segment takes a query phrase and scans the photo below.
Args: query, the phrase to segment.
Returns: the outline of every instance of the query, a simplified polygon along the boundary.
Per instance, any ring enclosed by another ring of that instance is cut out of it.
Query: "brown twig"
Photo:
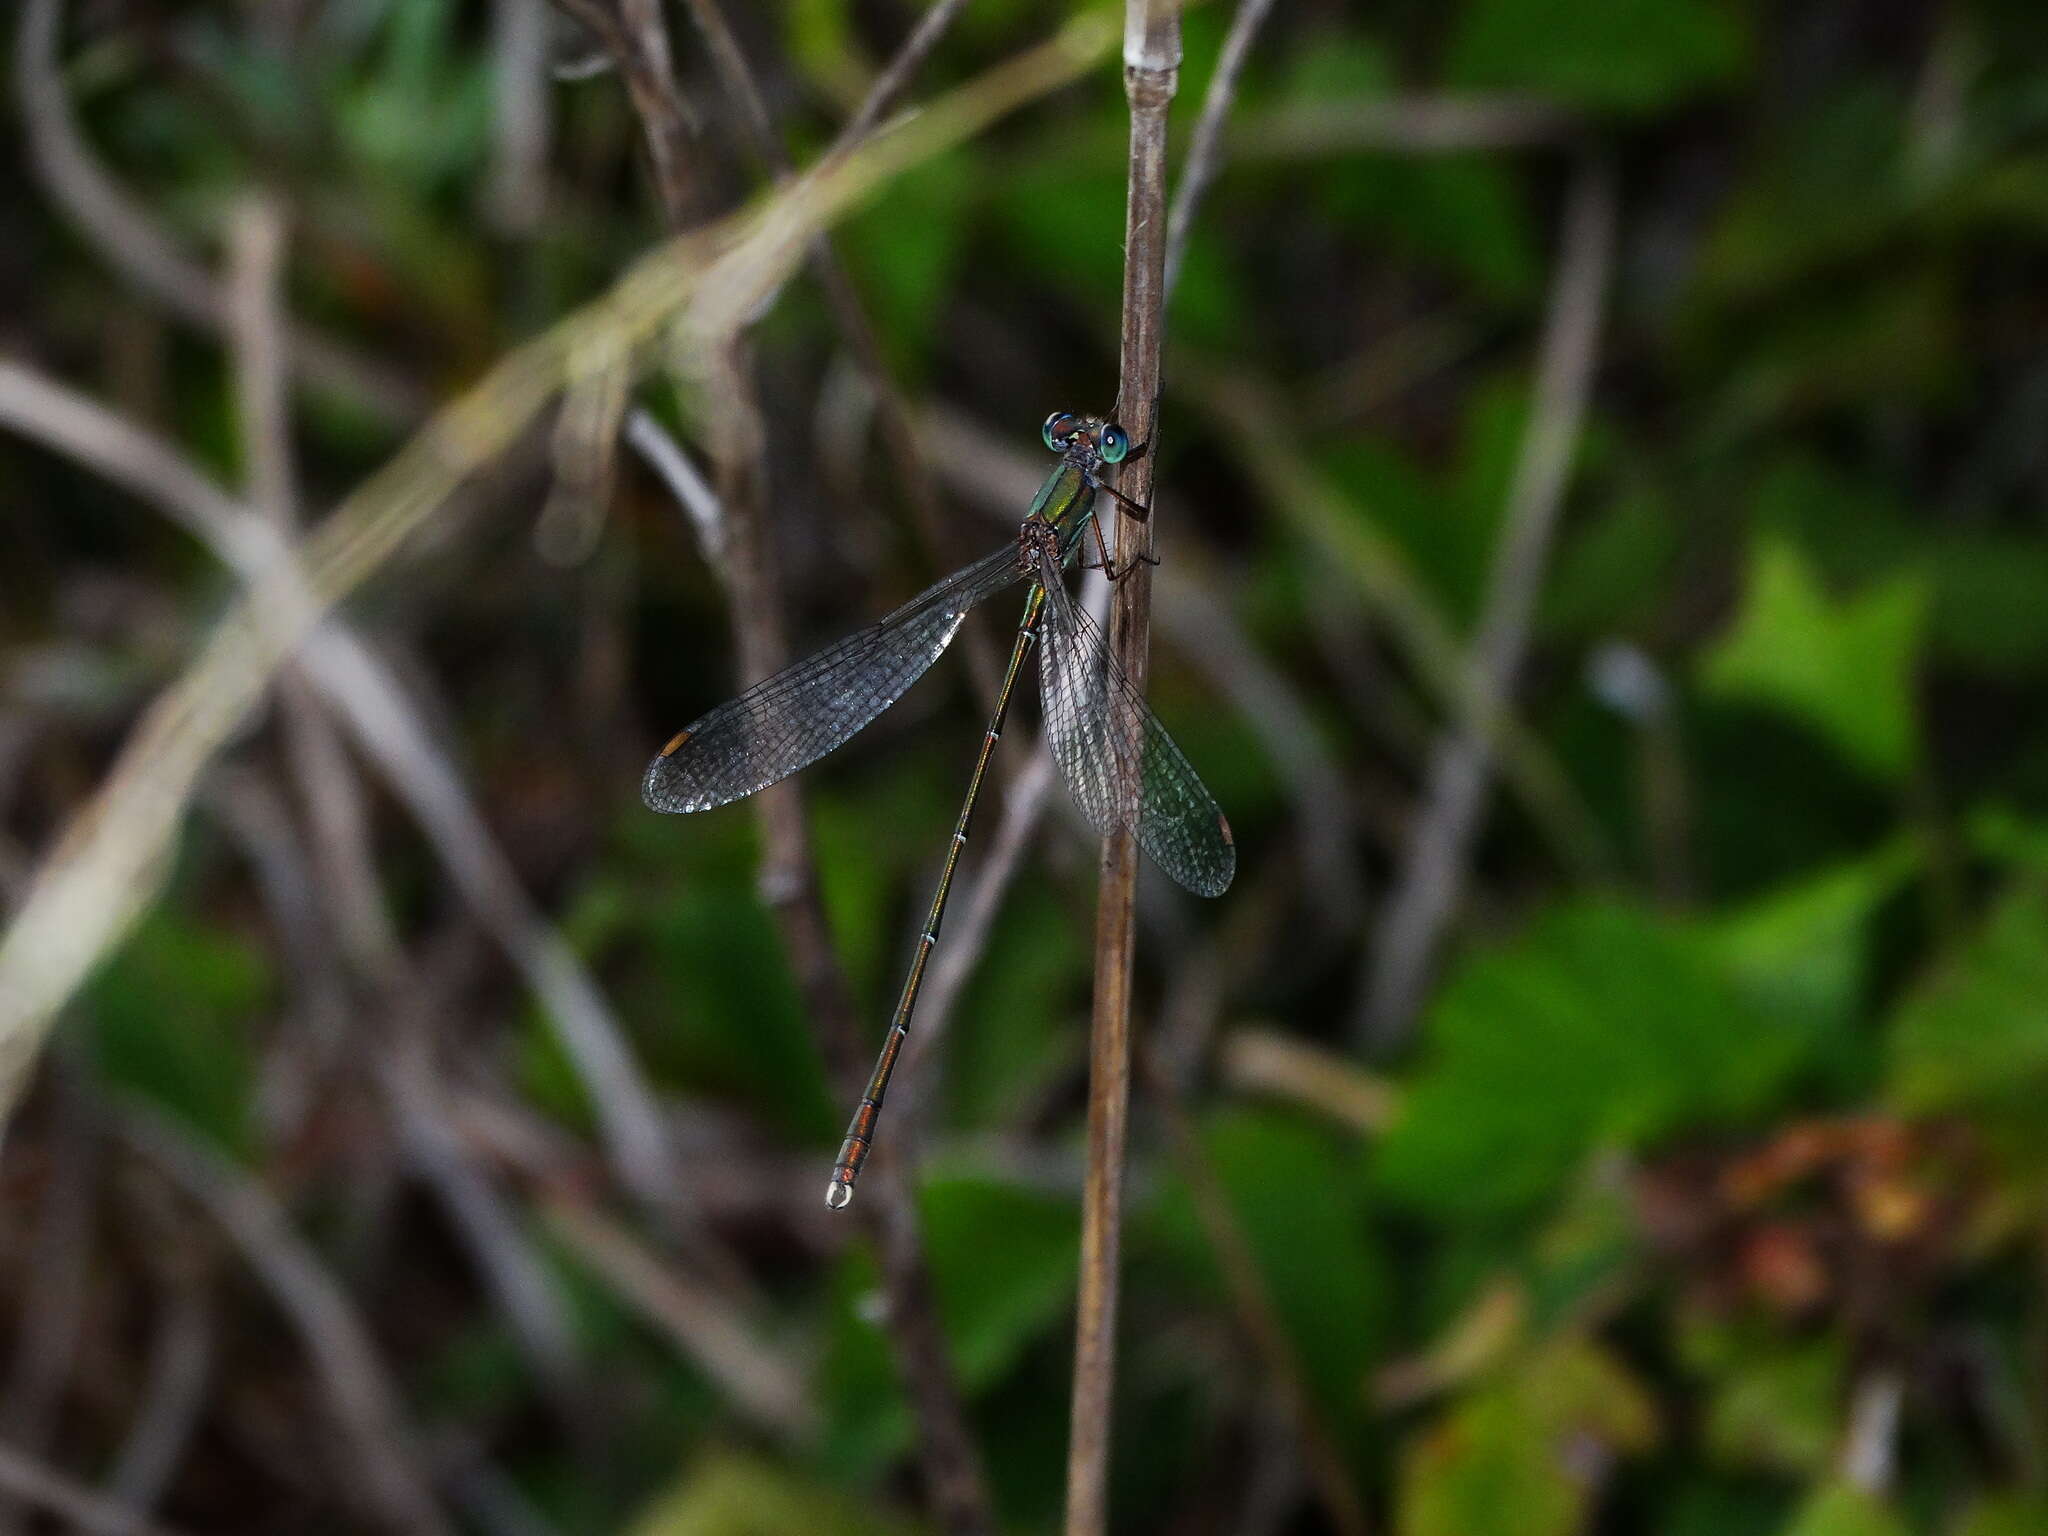
[[[665,27],[661,25],[657,6],[615,6],[614,0],[555,0],[562,9],[590,30],[616,64],[646,139],[656,190],[671,228],[680,229],[694,221],[701,196],[690,168],[693,121],[676,81]],[[653,25],[645,25],[651,12]]]
[[[1576,171],[1568,198],[1558,271],[1551,295],[1530,416],[1509,493],[1505,520],[1467,670],[1468,715],[1454,723],[1434,752],[1417,829],[1375,932],[1355,1035],[1361,1045],[1384,1053],[1406,1040],[1422,1000],[1444,928],[1455,907],[1493,773],[1495,722],[1504,710],[1530,640],[1530,627],[1591,388],[1615,235],[1615,193],[1611,171],[1599,161],[1586,161]]]
[[[1131,1064],[1130,1022],[1138,848],[1128,829],[1103,840],[1094,954],[1095,988],[1091,1023],[1086,1176],[1084,1185],[1065,1525],[1066,1536],[1098,1536],[1106,1529],[1123,1178]],[[1124,60],[1130,127],[1118,410],[1133,443],[1143,446],[1119,488],[1138,507],[1151,505],[1157,450],[1166,245],[1166,117],[1176,89],[1181,50],[1178,0],[1126,0]],[[1141,691],[1148,673],[1151,570],[1141,559],[1118,586],[1111,612],[1109,638],[1116,660]],[[1116,545],[1121,560],[1151,555],[1154,525],[1134,518],[1120,501]]]

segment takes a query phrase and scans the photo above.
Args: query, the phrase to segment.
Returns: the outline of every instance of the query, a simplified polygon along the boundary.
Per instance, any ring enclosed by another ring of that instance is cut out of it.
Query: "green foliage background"
[[[1332,1530],[1308,1435],[1322,1435],[1377,1528],[1407,1536],[2004,1536],[2048,1530],[2048,1137],[2048,28],[2023,0],[1871,5],[1845,0],[1466,0],[1361,6],[1282,0],[1255,49],[1173,307],[1158,455],[1163,557],[1227,622],[1182,626],[1166,583],[1152,697],[1230,815],[1243,862],[1214,906],[1147,883],[1140,1021],[1185,1095],[1171,1116],[1141,1080],[1133,1160],[1114,1498],[1119,1532]],[[0,1160],[0,1297],[27,1320],[73,1157],[89,1192],[78,1335],[34,1448],[88,1483],[105,1480],[135,1415],[165,1295],[202,1292],[215,1312],[211,1386],[157,1512],[189,1530],[348,1530],[367,1521],[301,1349],[230,1246],[176,1205],[107,1127],[137,1100],[175,1117],[275,1193],[351,1295],[425,1433],[474,1456],[543,1529],[688,1536],[923,1529],[912,1417],[876,1315],[875,1256],[814,1207],[842,1116],[761,895],[749,813],[656,819],[634,793],[646,752],[735,682],[720,590],[661,484],[628,458],[595,552],[567,569],[535,553],[545,442],[351,607],[424,698],[525,882],[604,985],[679,1127],[686,1174],[805,1391],[801,1432],[764,1430],[546,1215],[562,1199],[634,1218],[595,1160],[591,1108],[563,1053],[396,804],[372,799],[376,874],[405,948],[449,976],[430,1008],[433,1058],[461,1093],[535,1128],[544,1176],[458,1124],[573,1320],[580,1425],[567,1424],[446,1212],[420,1183],[374,1087],[383,1020],[316,1029],[316,978],[218,809],[192,818],[170,891],[75,1007]],[[607,282],[660,233],[635,125],[615,74],[550,81],[544,212],[522,223],[492,201],[503,80],[490,7],[445,0],[315,0],[294,8],[112,4],[71,19],[64,82],[100,155],[176,236],[209,253],[236,198],[262,184],[290,209],[294,311],[441,397]],[[1005,1530],[1056,1529],[1064,1464],[1094,861],[1057,794],[921,1091],[917,1194],[941,1318]],[[895,183],[837,234],[899,388],[1014,444],[1014,462],[945,465],[945,487],[1028,479],[1048,408],[1103,408],[1114,389],[1126,116],[1114,69]],[[1523,433],[1568,180],[1584,156],[1613,167],[1620,229],[1595,388],[1516,701],[1531,750],[1585,813],[1580,843],[1501,787],[1413,1038],[1373,1052],[1355,1021],[1443,713],[1387,620],[1388,590],[1468,637],[1479,619]],[[199,645],[229,585],[180,533],[27,438],[0,435],[0,844],[9,906],[148,701]],[[822,641],[886,610],[934,574],[816,287],[802,279],[755,328],[773,520],[793,632]],[[19,139],[0,165],[0,346],[150,426],[231,485],[247,472],[223,349],[126,286],[39,185]],[[806,778],[829,915],[866,1015],[882,1017],[979,729],[963,671],[946,663],[901,708]],[[908,25],[911,6],[728,6],[799,164],[825,143]],[[403,441],[362,405],[308,390],[294,402],[306,506],[315,517]],[[1566,122],[1542,142],[1445,150],[1361,142],[1361,120],[1446,94]],[[674,32],[708,212],[761,188],[696,38]],[[973,0],[914,90],[936,93],[1041,36],[1043,6]],[[1174,139],[1184,145],[1230,16],[1215,3],[1190,11]],[[290,802],[290,752],[272,714],[231,755]],[[964,548],[1005,537],[975,495],[947,499]],[[690,440],[694,413],[657,378],[639,397]],[[1244,708],[1244,662],[1281,714]]]

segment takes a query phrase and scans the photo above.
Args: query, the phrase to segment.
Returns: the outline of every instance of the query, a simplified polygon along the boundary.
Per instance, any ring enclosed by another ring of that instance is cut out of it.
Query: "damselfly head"
[[[1048,417],[1043,428],[1043,438],[1050,449],[1070,459],[1115,464],[1127,457],[1130,446],[1128,434],[1118,425],[1103,418],[1059,411]]]

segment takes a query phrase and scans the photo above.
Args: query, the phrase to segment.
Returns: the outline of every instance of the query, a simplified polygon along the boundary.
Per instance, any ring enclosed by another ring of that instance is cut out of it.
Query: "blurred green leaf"
[[[722,1451],[706,1455],[671,1489],[657,1496],[625,1529],[633,1536],[826,1536],[912,1536],[920,1527],[879,1507],[875,1501],[858,1499],[812,1484],[789,1469],[755,1457]]]
[[[925,1247],[940,1312],[963,1385],[973,1392],[987,1388],[1012,1366],[1033,1336],[1059,1325],[1071,1302],[1078,1266],[1079,1215],[1073,1204],[985,1178],[933,1178],[924,1182],[919,1201]]]
[[[1754,299],[1869,252],[1895,233],[1904,203],[1903,115],[1895,84],[1866,78],[1800,103],[1792,120],[1754,138],[1748,174],[1738,177],[1704,245],[1697,281],[1719,302]]]
[[[1903,574],[1851,597],[1833,601],[1820,588],[1802,553],[1786,541],[1766,536],[1755,541],[1744,607],[1736,622],[1703,661],[1700,679],[1712,692],[1755,701],[1789,713],[1831,740],[1851,761],[1880,778],[1899,780],[1910,771],[1915,753],[1914,676],[1927,609],[1925,583],[1915,574]]]
[[[1740,1481],[1706,1477],[1696,1474],[1680,1474],[1669,1487],[1668,1516],[1659,1527],[1658,1536],[1779,1536],[1791,1504],[1774,1483],[1753,1479]]]
[[[1832,463],[1802,451],[1775,456],[1758,478],[1749,503],[1754,526],[1795,542],[1830,585],[1853,588],[1912,567],[1924,573],[1932,590],[1927,642],[1935,657],[1996,677],[2026,677],[2048,665],[2048,607],[2038,597],[2048,586],[2048,550],[2032,535],[1943,526],[1926,530],[1888,485],[1856,480]]]
[[[1911,1527],[1881,1499],[1860,1489],[1836,1482],[1821,1488],[1808,1501],[1785,1531],[1783,1536],[1911,1536]]]
[[[1361,156],[1326,177],[1322,200],[1327,217],[1373,236],[1382,253],[1404,256],[1420,270],[1435,272],[1447,267],[1470,281],[1483,296],[1503,305],[1527,300],[1537,289],[1538,257],[1527,214],[1504,167],[1479,155],[1444,155],[1420,158]]]
[[[1637,486],[1617,496],[1578,527],[1568,528],[1551,578],[1545,586],[1540,609],[1542,628],[1556,638],[1581,641],[1651,628],[1665,599],[1665,581],[1678,550],[1678,528],[1670,508],[1653,488]]]
[[[197,925],[169,906],[158,905],[139,923],[130,939],[85,994],[96,1070],[107,1085],[135,1093],[168,1110],[234,1157],[245,1158],[252,1151],[256,1071],[252,1020],[267,1005],[275,982],[264,952],[222,927]]]
[[[1892,1024],[1888,1045],[1890,1097],[1905,1110],[1923,1112],[1996,1104],[2023,1110],[2036,1104],[2048,1072],[2048,972],[2048,886],[2028,878],[2009,887],[1979,934],[1936,968],[1902,1003]]]
[[[1206,1155],[1279,1319],[1288,1332],[1302,1368],[1329,1412],[1341,1423],[1356,1423],[1364,1402],[1364,1385],[1387,1332],[1392,1285],[1379,1249],[1368,1239],[1355,1193],[1356,1180],[1343,1174],[1359,1155],[1347,1138],[1296,1117],[1272,1111],[1239,1110],[1217,1115],[1200,1130]],[[1230,1298],[1185,1181],[1175,1180],[1156,1215],[1161,1232],[1219,1302]]]
[[[957,1005],[955,1027],[949,1030],[941,1055],[953,1112],[963,1126],[1015,1123],[1023,1107],[1038,1102],[1053,1076],[1073,1063],[1084,1049],[1085,1027],[1077,1012],[1086,995],[1087,935],[1065,902],[1039,882],[1022,879],[1005,903],[997,940],[987,947]]]
[[[1711,940],[1626,906],[1580,902],[1545,914],[1515,943],[1467,957],[1449,977],[1428,1017],[1428,1055],[1379,1151],[1375,1172],[1383,1185],[1404,1200],[1445,1216],[1518,1209],[1557,1190],[1590,1151],[1601,1145],[1639,1145],[1686,1125],[1730,1119],[1762,1108],[1812,1044],[1811,1022],[1781,1017],[1752,1001],[1728,974]]]
[[[1992,861],[2048,877],[2048,820],[2024,816],[2008,807],[1989,804],[1970,815],[1967,828],[1970,844],[1977,855]]]
[[[1864,987],[1871,915],[1920,867],[1918,843],[1900,836],[1862,858],[1827,868],[1709,921],[1702,931],[1739,986],[1760,1004],[1783,1015],[1811,1019],[1815,1028],[1847,1023]]]
[[[1935,408],[1967,399],[1967,340],[1960,332],[1959,297],[1947,272],[1939,267],[1907,265],[1804,288],[1767,313],[1736,317],[1719,308],[1700,317],[1703,333],[1693,348],[1702,386],[1713,390],[1713,404],[1703,411],[1710,439],[1783,431],[1787,417],[1799,422],[1831,410],[1913,406]]]
[[[1980,1500],[1952,1530],[1948,1536],[2037,1536],[2048,1529],[2048,1499],[2011,1495]]]
[[[979,1398],[998,1386],[1035,1339],[1062,1325],[1071,1302],[1078,1264],[1078,1213],[1072,1205],[985,1178],[937,1176],[927,1179],[918,1193],[922,1235],[939,1313],[964,1390]],[[909,1444],[914,1428],[879,1312],[882,1303],[875,1263],[865,1244],[855,1244],[833,1271],[827,1339],[821,1351],[818,1390],[826,1408],[824,1461],[844,1476],[871,1477]]]
[[[1688,1366],[1710,1383],[1702,1429],[1706,1451],[1723,1467],[1812,1477],[1825,1471],[1840,1439],[1846,1350],[1840,1337],[1788,1338],[1776,1330],[1714,1318],[1695,1318],[1682,1327],[1679,1349]]]
[[[2048,605],[2040,597],[2048,588],[2048,551],[2037,537],[1943,534],[1926,556],[1934,588],[1933,642],[1946,658],[1990,676],[2020,678],[2037,675],[2048,666]]]
[[[987,181],[970,153],[936,158],[886,183],[872,203],[846,222],[835,236],[868,304],[877,332],[884,340],[894,372],[922,377],[933,340],[948,313],[955,275],[962,258],[970,198]]]
[[[1748,45],[1736,9],[1715,0],[1474,0],[1464,8],[1450,46],[1446,75],[1456,85],[1525,90],[1591,108],[1633,113],[1666,109],[1732,79],[1743,64]]]
[[[1370,154],[1346,157],[1317,171],[1321,215],[1377,237],[1384,260],[1386,246],[1432,272],[1446,265],[1462,274],[1493,300],[1510,303],[1526,299],[1535,290],[1539,261],[1528,217],[1506,169],[1488,156],[1451,154],[1416,156]],[[1314,47],[1302,50],[1270,101],[1281,112],[1296,104],[1326,105],[1385,97],[1396,85],[1395,71],[1383,47],[1356,32],[1320,35]]]
[[[1565,1338],[1502,1371],[1500,1379],[1465,1397],[1442,1421],[1409,1441],[1401,1459],[1395,1529],[1399,1536],[1568,1536],[1582,1528],[1590,1486],[1574,1465],[1590,1441],[1620,1453],[1646,1449],[1657,1436],[1656,1408],[1646,1392],[1618,1359],[1588,1341]]]
[[[819,1460],[836,1478],[862,1481],[874,1477],[910,1443],[914,1425],[887,1338],[881,1326],[879,1279],[871,1252],[865,1244],[853,1243],[830,1272],[823,1343],[818,1347],[814,1387],[824,1413]]]

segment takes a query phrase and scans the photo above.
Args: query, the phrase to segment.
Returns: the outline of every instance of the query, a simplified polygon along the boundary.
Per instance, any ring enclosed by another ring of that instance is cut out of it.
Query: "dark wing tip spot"
[[[1217,818],[1218,826],[1225,845],[1234,848],[1234,838],[1226,817],[1219,811]]]
[[[657,758],[666,758],[672,755],[690,739],[691,733],[686,729],[677,732],[660,751]]]

